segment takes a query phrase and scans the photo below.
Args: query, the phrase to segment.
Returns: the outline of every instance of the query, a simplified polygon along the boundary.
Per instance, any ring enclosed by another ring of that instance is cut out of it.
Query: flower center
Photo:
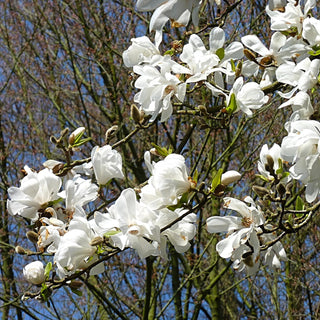
[[[251,218],[245,217],[243,218],[242,218],[241,222],[244,227],[250,227],[250,226],[253,222],[253,220]]]

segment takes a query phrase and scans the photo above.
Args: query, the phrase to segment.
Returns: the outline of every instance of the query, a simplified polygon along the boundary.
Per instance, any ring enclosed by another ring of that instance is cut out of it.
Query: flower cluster
[[[160,121],[168,121],[177,106],[182,108],[188,88],[191,92],[199,88],[224,102],[219,112],[231,115],[240,111],[250,117],[268,103],[270,88],[276,83],[279,95],[284,101],[279,108],[292,106],[293,112],[285,125],[288,134],[282,141],[281,145],[275,144],[269,149],[266,144],[261,149],[258,170],[262,179],[277,189],[274,193],[259,186],[255,189],[265,203],[272,200],[283,203],[288,191],[285,186],[293,179],[301,181],[306,187],[306,200],[310,203],[316,200],[320,192],[320,122],[309,119],[313,112],[310,96],[311,90],[318,84],[320,68],[320,21],[312,16],[315,0],[307,0],[301,9],[300,1],[290,0],[269,1],[266,11],[271,20],[271,29],[275,31],[268,47],[255,35],[247,35],[226,45],[225,32],[218,26],[209,31],[208,37],[193,34],[177,50],[173,47],[163,55],[159,50],[164,26],[170,19],[175,27],[187,25],[190,19],[197,25],[201,0],[179,0],[158,1],[138,0],[136,7],[142,11],[154,11],[150,23],[150,30],[156,31],[155,45],[146,36],[132,39],[132,44],[123,54],[123,63],[137,75],[134,85],[138,91],[133,98],[140,108],[154,122],[160,114]],[[62,279],[78,271],[88,269],[92,275],[103,271],[103,263],[99,260],[110,248],[119,250],[134,249],[140,257],[159,256],[166,259],[168,241],[180,253],[187,251],[196,232],[196,212],[192,212],[192,203],[187,202],[192,191],[199,192],[206,201],[212,197],[220,197],[228,189],[227,185],[240,179],[241,175],[235,171],[217,174],[215,183],[195,191],[196,184],[188,174],[186,159],[181,155],[167,152],[166,156],[157,162],[151,162],[150,152],[145,154],[146,165],[152,175],[146,183],[135,190],[131,188],[124,189],[107,209],[93,210],[91,215],[87,207],[96,201],[103,201],[101,190],[108,187],[113,179],[124,179],[121,155],[109,145],[92,148],[90,161],[78,167],[68,168],[64,174],[55,174],[64,168],[64,164],[52,160],[46,161],[46,168],[38,172],[33,171],[27,166],[20,187],[9,187],[8,210],[10,214],[28,219],[34,224],[39,252],[51,252],[56,272]],[[250,275],[257,271],[262,261],[273,268],[280,268],[280,261],[286,261],[286,254],[277,236],[277,230],[287,231],[286,226],[275,228],[269,224],[266,213],[249,196],[242,201],[229,197],[224,197],[224,207],[237,212],[242,216],[214,216],[207,219],[207,230],[211,233],[227,232],[227,237],[217,243],[216,250],[222,258],[231,259],[236,270],[246,269]],[[24,268],[25,278],[33,284],[39,285],[47,279],[41,263],[35,261]],[[80,128],[69,136],[70,147],[81,145],[84,128]],[[284,170],[284,161],[289,162],[289,173]]]
[[[36,242],[40,252],[46,251],[53,254],[53,260],[56,272],[61,279],[80,270],[90,269],[90,274],[97,274],[103,272],[104,268],[103,263],[96,263],[101,255],[109,246],[123,250],[127,248],[134,248],[142,259],[152,255],[167,258],[166,242],[170,242],[178,252],[185,252],[190,246],[189,241],[194,237],[196,230],[196,215],[183,208],[168,210],[168,206],[177,204],[182,195],[189,192],[193,186],[193,182],[188,175],[185,160],[180,154],[170,154],[162,160],[156,163],[148,161],[147,165],[151,169],[152,175],[147,183],[141,190],[139,195],[131,188],[123,190],[116,201],[104,212],[96,211],[91,219],[86,211],[86,206],[98,198],[98,187],[94,181],[98,182],[101,188],[114,178],[123,178],[121,155],[107,144],[101,148],[97,146],[93,148],[90,163],[85,164],[86,168],[91,168],[91,179],[85,179],[73,170],[63,179],[54,174],[52,170],[47,168],[39,172],[33,172],[30,168],[25,167],[26,175],[21,181],[21,186],[9,188],[9,199],[7,205],[10,214],[27,218],[34,222]],[[45,281],[43,266],[40,261],[35,261],[25,267],[24,272],[26,279],[33,284],[39,284]],[[89,171],[77,169],[79,171]]]

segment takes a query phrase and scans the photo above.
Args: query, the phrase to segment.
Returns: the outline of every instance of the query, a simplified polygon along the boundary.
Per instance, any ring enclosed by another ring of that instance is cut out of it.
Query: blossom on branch
[[[92,150],[91,154],[91,158],[92,164],[97,181],[101,185],[103,185],[113,178],[117,178],[122,179],[124,178],[122,170],[122,159],[120,154],[109,145],[106,145],[102,147],[95,146]]]
[[[320,124],[318,121],[310,120],[298,120],[286,124],[286,128],[288,132],[288,136],[284,137],[281,146],[281,157],[285,160],[294,163],[290,169],[290,172],[293,178],[299,180],[306,185],[306,200],[310,203],[316,199],[320,191]]]
[[[193,183],[188,175],[184,157],[177,154],[169,154],[165,159],[153,164],[152,175],[148,180],[148,184],[141,189],[141,201],[147,206],[152,209],[160,209],[166,206],[177,204],[178,200],[185,192],[189,191]]]
[[[58,193],[62,183],[61,179],[55,175],[48,169],[41,170],[40,172],[33,172],[27,165],[24,168],[27,174],[21,181],[21,185],[19,188],[15,187],[11,187],[7,190],[10,198],[7,203],[8,212],[12,215],[19,215],[34,221],[38,219],[38,210],[47,208],[52,201],[59,199]]]
[[[216,248],[219,254],[223,258],[230,258],[234,263],[234,267],[240,271],[245,267],[246,267],[250,275],[254,273],[258,270],[258,264],[260,249],[260,244],[258,236],[258,232],[261,232],[259,226],[264,224],[264,217],[262,212],[259,207],[255,205],[253,201],[250,197],[246,197],[245,200],[250,206],[243,202],[233,198],[227,197],[223,199],[224,201],[224,207],[236,211],[242,216],[240,217],[231,216],[225,217],[214,216],[207,219],[207,228],[208,232],[213,233],[228,232],[228,237],[218,242]]]
[[[35,261],[30,263],[23,268],[23,274],[26,280],[32,284],[38,285],[44,282],[46,278],[45,276],[45,272],[43,263],[40,261]]]

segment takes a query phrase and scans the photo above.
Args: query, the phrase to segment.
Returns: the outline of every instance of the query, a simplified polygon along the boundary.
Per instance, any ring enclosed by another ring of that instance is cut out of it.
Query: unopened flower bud
[[[269,190],[265,188],[260,186],[254,185],[252,188],[253,191],[260,197],[265,197],[263,196],[268,195],[270,194]]]
[[[79,289],[83,284],[83,282],[78,280],[73,280],[67,285],[72,289]]]
[[[237,64],[236,68],[235,69],[235,75],[237,79],[241,74],[242,70],[242,64],[243,66],[242,61],[241,59]]]
[[[98,237],[93,238],[90,243],[91,246],[97,246],[103,243],[103,238],[100,236],[96,236]]]
[[[51,135],[50,140],[53,144],[57,144],[58,142],[57,138],[53,136],[52,137]]]
[[[28,231],[26,234],[27,237],[31,242],[36,243],[38,242],[38,234],[36,232],[32,231]]]
[[[150,151],[150,153],[156,156],[160,156],[160,155],[156,149],[157,148],[151,148]]]
[[[206,115],[207,115],[208,111],[207,113],[207,108],[203,105],[199,105],[198,108],[201,114]]]
[[[45,276],[45,272],[43,263],[40,261],[35,261],[31,263],[30,263],[23,268],[23,274],[26,280],[31,283],[36,285],[40,284],[44,282],[46,277]]]
[[[56,174],[61,170],[63,169],[64,165],[63,163],[59,163],[53,167],[52,170],[53,173]]]
[[[279,183],[276,188],[277,188],[277,190],[280,195],[281,196],[282,196],[286,193],[286,189],[284,185],[281,183]]]
[[[254,265],[253,259],[252,252],[247,252],[242,255],[242,259],[245,264],[250,267],[253,267]]]
[[[15,251],[18,255],[19,254],[23,255],[27,253],[26,252],[24,248],[20,246],[17,246],[15,247]]]
[[[116,125],[114,125],[106,131],[105,138],[106,142],[108,143],[108,142],[115,134],[118,129],[118,126]]]
[[[135,104],[132,104],[131,107],[131,116],[134,121],[136,124],[140,124],[140,122],[142,118],[141,119],[141,114],[138,108]]]
[[[79,127],[70,134],[69,139],[68,141],[70,146],[72,146],[75,142],[77,139],[81,138],[81,137],[85,131],[85,128],[83,127]]]
[[[243,51],[245,56],[249,59],[248,60],[255,62],[256,62],[256,56],[253,52],[248,49],[245,48]]]
[[[66,128],[62,130],[60,134],[61,136],[61,138],[65,136],[69,133],[69,128]]]
[[[269,169],[271,169],[273,172],[274,164],[274,160],[268,153],[266,156],[267,163],[269,167]],[[270,170],[268,170],[269,171],[270,173]]]
[[[225,186],[226,186],[232,183],[237,181],[241,178],[241,174],[238,172],[234,170],[230,170],[222,174],[221,179],[221,184]]]

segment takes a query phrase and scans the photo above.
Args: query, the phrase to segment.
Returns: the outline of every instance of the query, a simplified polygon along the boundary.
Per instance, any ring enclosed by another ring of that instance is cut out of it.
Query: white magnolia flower
[[[311,46],[318,45],[320,44],[320,22],[319,20],[314,18],[315,17],[307,17],[303,22],[303,26],[302,37],[308,41]]]
[[[188,175],[184,157],[177,154],[170,154],[165,159],[153,164],[152,175],[148,181],[148,184],[141,189],[141,202],[152,209],[159,209],[169,205],[177,204],[178,200],[182,194],[188,191],[192,187],[192,182]]]
[[[77,271],[86,268],[98,260],[96,253],[96,247],[91,245],[91,242],[97,235],[92,229],[86,218],[77,215],[71,220],[68,231],[60,239],[59,245],[54,256],[54,261],[57,267],[57,272],[60,278],[64,278],[66,275],[70,275]],[[91,269],[90,274],[97,274],[104,271],[103,265],[101,263]]]
[[[275,269],[280,269],[281,265],[281,261],[287,261],[287,258],[285,250],[282,245],[280,241],[278,241],[266,250],[262,251],[261,250],[261,255],[264,260],[264,261],[270,268]],[[265,233],[260,236],[263,245],[275,239],[275,235],[269,233]]]
[[[37,243],[38,247],[42,252],[45,248],[47,252],[51,253],[55,253],[58,247],[60,242],[60,238],[67,232],[65,223],[55,217],[47,218],[40,218],[42,225],[39,230],[38,234],[39,234]]]
[[[294,93],[298,89],[305,92],[310,89],[314,87],[315,83],[317,85],[320,66],[320,60],[316,59],[311,61],[310,58],[306,58],[297,64],[297,65],[293,62],[288,62],[278,67],[276,71],[276,76],[278,81],[282,83],[288,84],[294,87],[289,93],[285,94],[279,94],[283,97],[287,98],[291,98]]]
[[[155,10],[151,18],[149,27],[150,31],[156,30],[155,40],[157,47],[162,40],[162,30],[164,26],[170,19],[175,27],[186,26],[190,20],[191,14],[194,24],[197,25],[199,18],[198,16],[201,0],[169,0],[165,1],[145,0],[138,0],[136,6],[137,10],[144,11],[148,11]]]
[[[46,278],[45,276],[45,272],[43,263],[40,261],[35,261],[30,263],[23,268],[23,274],[26,280],[32,284],[38,285],[44,282]]]
[[[141,89],[134,97],[134,102],[139,103],[144,113],[152,115],[151,121],[155,120],[158,114],[161,113],[161,121],[167,120],[171,115],[173,110],[172,107],[171,99],[174,95],[181,103],[184,99],[186,90],[186,84],[181,82],[178,77],[170,72],[171,64],[161,65],[160,72],[155,66],[147,65],[141,65],[134,66],[134,72],[141,76],[136,80],[135,85],[136,88]]]
[[[122,170],[122,159],[120,154],[109,145],[106,145],[102,147],[97,146],[92,149],[91,156],[91,160],[94,171],[97,181],[101,185],[103,185],[113,178],[123,179],[124,177]]]
[[[189,241],[193,239],[196,233],[196,227],[194,223],[196,222],[196,214],[190,213],[184,218],[162,232],[161,233],[161,242],[162,246],[161,251],[161,255],[166,259],[166,244],[167,238],[174,247],[177,252],[182,253],[187,251],[190,247]],[[188,211],[184,209],[177,209],[174,211],[165,208],[160,210],[159,214],[158,219],[156,223],[161,229],[167,226],[173,222]]]
[[[77,207],[82,207],[88,203],[95,200],[98,196],[98,186],[92,183],[91,180],[86,180],[80,177],[80,175],[75,175],[72,179],[68,179],[65,184],[65,190],[59,193],[59,196],[65,199],[67,216],[72,217]]]
[[[314,201],[318,195],[320,191],[320,123],[313,120],[297,120],[299,121],[290,122],[287,126],[288,135],[283,139],[281,147],[281,157],[286,161],[293,163],[293,165],[290,169],[290,172],[293,178],[299,180],[306,185],[306,200],[310,203]]]
[[[303,91],[299,91],[297,94],[287,101],[279,106],[279,108],[282,108],[291,105],[293,112],[290,118],[290,121],[303,120],[307,120],[314,112],[310,99],[310,97],[307,93]]]
[[[306,46],[300,38],[299,40],[295,37],[291,37],[287,39],[285,35],[280,32],[275,32],[271,38],[269,50],[256,35],[248,35],[241,38],[242,43],[251,50],[259,54],[262,57],[258,57],[257,60],[261,65],[266,67],[266,68],[262,77],[263,81],[259,84],[262,86],[266,86],[274,82],[275,78],[275,72],[277,67],[286,62],[293,57],[295,59],[299,57],[299,61],[306,54],[308,50]],[[257,72],[255,69],[253,73]]]
[[[316,0],[306,0],[304,7],[304,13],[301,8],[300,1],[297,5],[296,0],[289,0],[285,8],[284,12],[280,11],[274,11],[270,10],[269,6],[266,7],[266,11],[271,19],[271,29],[277,31],[285,31],[290,30],[294,31],[295,30],[300,34],[302,29],[302,25],[304,20],[307,16],[310,10],[316,6]]]
[[[256,206],[250,197],[246,197],[245,200],[250,206],[239,200],[227,197],[224,200],[224,207],[239,212],[241,217],[230,216],[224,217],[215,216],[207,219],[207,228],[208,232],[213,233],[228,232],[228,237],[218,242],[216,248],[219,254],[223,258],[230,258],[234,263],[234,268],[241,270],[244,266],[255,267],[248,271],[252,271],[256,269],[255,265],[259,257],[260,248],[260,244],[257,233],[262,230],[258,227],[264,223],[264,219],[263,214],[259,207]]]
[[[201,39],[198,35],[192,34],[189,40],[189,43],[184,46],[182,54],[180,56],[180,60],[186,63],[190,69],[192,73],[191,77],[187,79],[187,83],[197,82],[202,80],[206,80],[208,75],[212,73],[215,69],[215,67],[219,64],[220,60],[218,56],[214,53],[210,51],[207,51]]]
[[[230,100],[233,93],[235,96],[236,104],[236,108],[235,112],[240,110],[249,116],[252,116],[252,112],[251,109],[259,109],[264,104],[268,102],[268,96],[265,96],[261,89],[260,85],[255,82],[244,83],[243,78],[239,77],[235,82],[226,101],[226,104],[229,105]]]
[[[276,175],[276,172],[279,168],[279,161],[283,162],[280,156],[281,148],[278,144],[274,144],[269,150],[268,147],[265,143],[261,149],[260,154],[260,161],[258,161],[258,170],[262,176],[263,176],[269,180],[274,180],[274,177],[270,174],[270,170],[272,170]],[[273,164],[271,168],[270,167],[271,164]]]
[[[122,55],[125,66],[130,67],[143,63],[149,63],[155,55],[156,56],[161,55],[157,47],[152,43],[148,37],[144,36],[143,37],[133,38],[131,40],[132,44],[128,49],[124,51]]]
[[[124,189],[119,197],[116,201],[115,204],[108,208],[108,213],[104,214],[99,212],[95,212],[95,224],[97,225],[100,235],[112,229],[119,230],[119,233],[111,236],[114,246],[118,247],[122,250],[128,247],[135,249],[139,255],[141,259],[151,255],[159,255],[160,229],[155,223],[158,217],[156,213],[138,202],[136,198],[136,195],[133,189]]]
[[[211,49],[207,50],[199,36],[194,34],[190,36],[189,43],[183,47],[183,51],[179,58],[187,64],[191,71],[192,76],[186,80],[187,83],[197,82],[202,80],[206,80],[208,75],[214,72],[224,73],[228,75],[229,77],[234,75],[230,68],[227,68],[227,63],[231,60],[241,59],[243,55],[243,47],[241,43],[237,42],[233,42],[225,49],[223,49],[225,41],[225,32],[220,28],[216,27],[211,30],[209,37],[209,45]],[[216,54],[220,48],[219,56]]]
[[[38,220],[38,210],[46,208],[50,202],[58,199],[58,193],[62,183],[60,178],[55,175],[48,169],[41,170],[39,173],[33,171],[27,166],[23,167],[28,174],[21,180],[21,185],[19,188],[15,187],[11,187],[7,190],[10,198],[7,202],[8,212],[12,215],[20,215],[33,221]]]

